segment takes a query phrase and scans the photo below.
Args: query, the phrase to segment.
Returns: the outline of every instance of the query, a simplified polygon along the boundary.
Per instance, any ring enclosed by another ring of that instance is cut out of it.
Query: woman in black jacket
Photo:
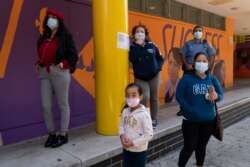
[[[48,10],[43,23],[44,30],[38,41],[38,48],[37,50],[39,59],[36,64],[36,70],[38,71],[41,82],[41,100],[45,122],[49,135],[44,147],[58,147],[68,142],[68,135],[67,133],[69,124],[70,116],[70,109],[68,99],[70,82],[71,78],[70,73],[74,73],[78,59],[77,51],[73,40],[71,35],[66,28],[63,23],[64,16],[60,12],[53,10]],[[53,116],[52,109],[52,98],[55,93],[58,102],[61,113],[61,130],[57,136],[55,129]]]
[[[160,73],[164,60],[157,46],[153,43],[147,40],[148,32],[147,28],[143,25],[137,25],[132,29],[132,33],[134,40],[130,47],[129,59],[133,66],[133,70],[136,83],[142,87],[143,91],[143,97],[142,104],[147,107],[150,98],[150,109],[153,127],[156,128],[157,124],[157,115],[159,108],[159,97],[160,77]]]

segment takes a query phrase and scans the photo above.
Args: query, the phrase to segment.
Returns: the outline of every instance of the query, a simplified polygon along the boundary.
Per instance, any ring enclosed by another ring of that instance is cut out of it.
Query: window
[[[214,26],[214,14],[204,11],[202,11],[202,25],[204,26],[213,28]]]
[[[164,16],[164,7],[165,5],[164,0],[147,0],[147,13],[150,13],[151,14]]]
[[[195,24],[201,24],[201,11],[200,9],[189,6],[186,8],[188,8],[187,11],[187,22]]]
[[[214,18],[214,28],[222,30],[225,30],[225,18],[221,16],[215,15]]]
[[[171,0],[170,3],[170,14],[169,18],[179,20],[186,21],[186,6],[184,4]]]
[[[128,1],[129,5],[129,9],[154,15],[156,15],[169,18],[175,20],[179,20],[184,22],[188,22],[193,24],[202,25],[206,27],[217,28],[215,29],[225,30],[225,17],[219,16],[215,14],[190,6],[186,4],[181,3],[175,0],[130,0]],[[92,1],[90,0],[84,0],[87,1]],[[84,1],[82,0],[77,0],[80,1]]]
[[[128,1],[129,9],[140,11],[145,11],[143,10],[144,0],[130,0]]]

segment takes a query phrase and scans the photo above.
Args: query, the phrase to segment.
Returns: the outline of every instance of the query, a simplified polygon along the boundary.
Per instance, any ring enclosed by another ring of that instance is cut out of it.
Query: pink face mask
[[[129,107],[133,107],[137,106],[140,102],[140,99],[138,98],[126,98],[126,102]]]

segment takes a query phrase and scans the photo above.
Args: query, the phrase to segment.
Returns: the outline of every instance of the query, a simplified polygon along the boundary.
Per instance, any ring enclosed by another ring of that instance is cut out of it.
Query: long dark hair
[[[43,33],[39,38],[37,42],[37,46],[40,46],[45,39],[49,39],[51,36],[52,32],[48,26],[47,27],[47,22],[49,18],[48,15],[46,15],[43,22]],[[65,26],[62,20],[61,20],[57,18],[59,24],[58,27],[57,31],[55,35],[60,37],[61,36],[68,33],[68,29]]]
[[[142,89],[141,86],[135,83],[130,83],[130,84],[126,86],[125,91],[125,95],[128,89],[133,87],[137,88],[138,92],[141,97],[142,93]],[[128,108],[129,107],[125,101],[125,104],[122,108],[121,112],[126,108]]]

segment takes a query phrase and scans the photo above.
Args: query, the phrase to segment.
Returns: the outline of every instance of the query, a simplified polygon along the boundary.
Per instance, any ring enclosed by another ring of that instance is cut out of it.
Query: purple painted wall
[[[3,78],[0,78],[0,132],[2,135],[4,145],[32,138],[46,134],[46,132],[40,102],[40,82],[35,71],[34,64],[37,60],[36,47],[36,42],[39,36],[39,28],[35,26],[35,19],[39,19],[40,11],[43,8],[55,9],[61,11],[65,16],[65,24],[73,35],[79,52],[86,44],[92,36],[92,7],[86,4],[74,3],[69,1],[57,0],[37,0],[35,1],[24,1],[22,7],[13,44],[10,53],[5,75]],[[70,127],[80,126],[95,121],[95,102],[93,97],[72,78],[70,93],[71,118]],[[4,38],[6,34],[7,26],[14,1],[15,0],[9,0],[7,1],[0,1],[0,51],[1,51]],[[54,108],[57,127],[59,127],[59,121],[60,115],[56,102]],[[78,68],[82,68],[80,64]]]

